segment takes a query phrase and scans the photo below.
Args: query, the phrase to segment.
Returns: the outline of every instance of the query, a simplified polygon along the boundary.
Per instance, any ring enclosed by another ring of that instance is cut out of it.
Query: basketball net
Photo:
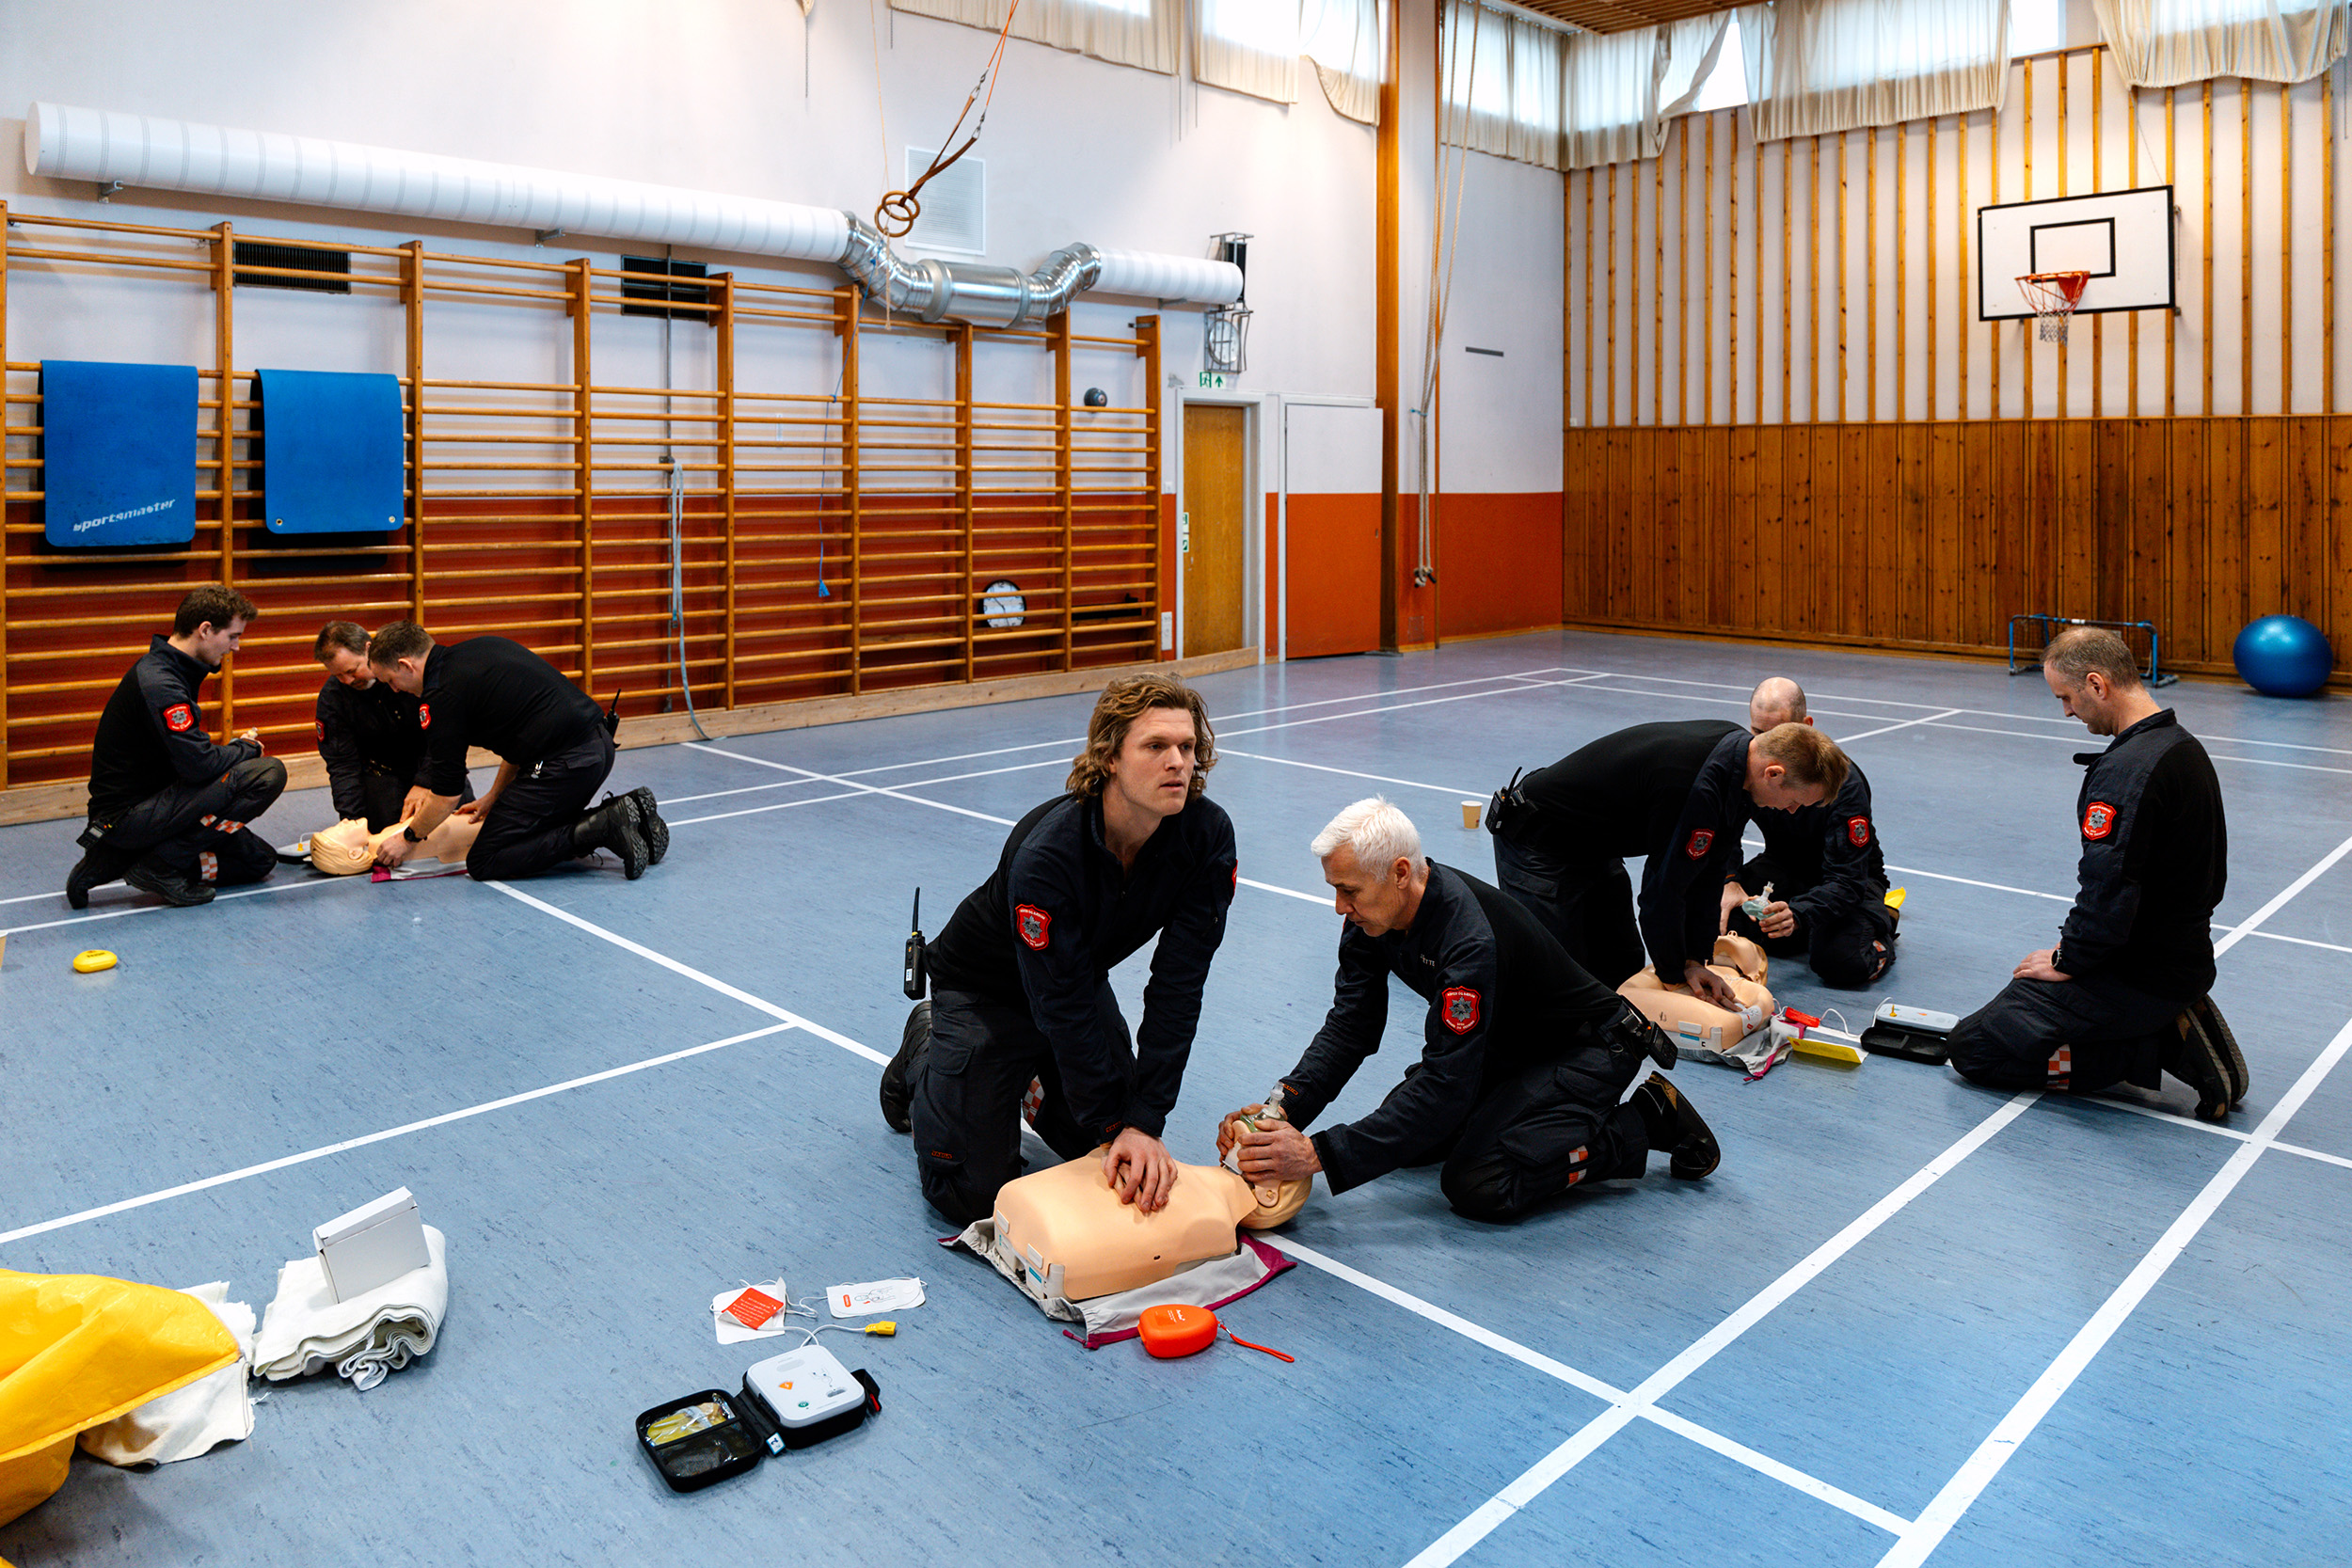
[[[2091,275],[2087,271],[2057,271],[2018,276],[2016,281],[2039,322],[2038,337],[2044,341],[2066,343],[2069,323]]]

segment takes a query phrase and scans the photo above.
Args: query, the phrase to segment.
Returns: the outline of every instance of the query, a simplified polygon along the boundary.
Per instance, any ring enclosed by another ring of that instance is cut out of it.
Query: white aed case
[[[404,1186],[314,1229],[314,1243],[336,1301],[345,1303],[431,1263],[418,1208],[410,1191]]]

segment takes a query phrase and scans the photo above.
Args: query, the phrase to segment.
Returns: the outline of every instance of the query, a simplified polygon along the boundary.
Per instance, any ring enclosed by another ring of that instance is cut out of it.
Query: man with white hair
[[[1585,1181],[1642,1176],[1653,1146],[1671,1150],[1671,1174],[1693,1180],[1715,1169],[1721,1153],[1703,1118],[1657,1072],[1620,1103],[1645,1053],[1663,1068],[1676,1061],[1675,1046],[1643,1014],[1584,972],[1520,903],[1484,881],[1425,859],[1417,829],[1398,808],[1376,796],[1347,807],[1311,843],[1346,926],[1341,937],[1335,1001],[1321,1030],[1283,1082],[1283,1117],[1246,1131],[1230,1116],[1219,1131],[1220,1156],[1239,1142],[1241,1174],[1254,1182],[1304,1180],[1319,1170],[1335,1195],[1398,1168],[1443,1161],[1440,1188],[1457,1213],[1485,1221],[1514,1221],[1543,1201]],[[1391,975],[1427,1002],[1423,1052],[1376,1110],[1353,1122],[1303,1133],[1377,1048],[1385,1027]]]
[[[1888,882],[1867,781],[1859,766],[1851,766],[1833,800],[1788,812],[1759,812],[1754,816],[1764,847],[1727,879],[1721,895],[1722,929],[1748,938],[1772,957],[1803,957],[1825,985],[1862,990],[1883,977],[1896,958],[1896,913],[1885,902]],[[1751,693],[1749,734],[1759,736],[1784,724],[1813,725],[1802,687],[1788,677],[1768,677]],[[1740,906],[1769,887],[1772,894],[1757,918],[1747,915]]]

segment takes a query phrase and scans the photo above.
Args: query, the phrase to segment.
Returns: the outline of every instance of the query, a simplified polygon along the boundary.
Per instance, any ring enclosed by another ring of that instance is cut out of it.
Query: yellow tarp
[[[56,1492],[66,1479],[76,1433],[117,1417],[238,1361],[237,1341],[206,1305],[177,1291],[91,1275],[40,1275],[0,1271],[0,1525],[13,1520]]]

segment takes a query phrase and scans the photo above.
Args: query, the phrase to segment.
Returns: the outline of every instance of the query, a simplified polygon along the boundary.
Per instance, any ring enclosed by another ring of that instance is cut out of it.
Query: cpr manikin
[[[1033,1285],[1045,1294],[1075,1302],[1155,1284],[1186,1265],[1235,1252],[1235,1226],[1259,1229],[1282,1224],[1300,1211],[1311,1188],[1311,1179],[1256,1188],[1232,1168],[1183,1164],[1166,1207],[1150,1214],[1135,1204],[1123,1204],[1102,1175],[1103,1148],[1066,1164],[1017,1179],[999,1189],[994,1214],[995,1236]]]
[[[371,834],[364,820],[348,817],[310,835],[311,866],[323,874],[340,876],[359,874],[370,870],[382,845],[407,828],[406,819],[393,824],[379,833]],[[482,825],[478,817],[452,815],[419,845],[408,861],[437,860],[451,865],[463,865]]]
[[[1694,996],[1685,985],[1666,986],[1651,968],[1645,968],[1618,987],[1619,993],[1677,1041],[1717,1054],[1735,1054],[1743,1042],[1766,1030],[1776,1006],[1764,983],[1768,973],[1767,958],[1756,943],[1738,935],[1718,936],[1708,966],[1726,980],[1741,1006],[1736,1009],[1722,1007]]]

